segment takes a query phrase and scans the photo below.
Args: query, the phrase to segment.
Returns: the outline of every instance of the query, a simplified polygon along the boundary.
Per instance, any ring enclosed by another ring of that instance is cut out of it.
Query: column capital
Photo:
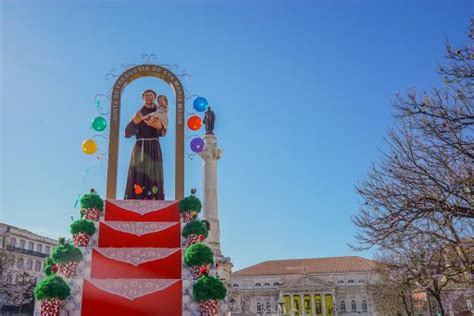
[[[220,159],[222,154],[222,150],[218,147],[217,141],[215,135],[211,134],[206,134],[203,138],[205,143],[205,147],[203,151],[199,154],[205,161],[213,159],[216,160]]]

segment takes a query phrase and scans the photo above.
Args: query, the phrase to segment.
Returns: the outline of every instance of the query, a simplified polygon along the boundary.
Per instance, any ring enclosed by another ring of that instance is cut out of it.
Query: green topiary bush
[[[223,300],[227,294],[227,290],[224,285],[222,281],[214,277],[210,276],[202,276],[193,286],[193,296],[195,301],[200,302],[208,300]]]
[[[203,224],[205,224],[206,227],[208,231],[211,230],[210,223],[208,220],[202,219],[204,220],[201,220]]]
[[[47,276],[52,275],[53,273],[51,269],[52,265],[56,264],[55,263],[51,257],[48,257],[45,262],[44,264],[44,268],[43,270]]]
[[[89,209],[93,208],[98,210],[102,212],[103,210],[104,202],[102,198],[96,193],[94,189],[91,189],[91,192],[85,194],[81,197],[80,202],[81,209]]]
[[[201,212],[202,206],[201,201],[193,195],[192,195],[183,199],[179,202],[179,206],[180,212],[185,213],[191,211],[196,211],[197,213]]]
[[[70,288],[68,284],[59,276],[55,275],[50,275],[38,283],[34,289],[34,293],[36,300],[51,299],[55,298],[61,300],[67,299],[70,295]]]
[[[88,235],[88,236],[92,236],[95,232],[96,228],[93,221],[81,219],[75,221],[70,225],[71,229],[70,230],[72,235],[79,233],[84,233]]]
[[[196,220],[196,219],[189,222],[185,225],[183,229],[182,236],[186,238],[190,235],[192,234],[199,235],[204,235],[207,239],[208,235],[208,230],[206,226],[202,221]]]
[[[52,254],[52,258],[55,263],[62,263],[74,261],[77,262],[81,261],[83,256],[81,250],[73,245],[69,242],[66,242],[64,238],[60,238],[59,240],[60,244],[54,248]]]
[[[188,247],[185,251],[184,259],[186,263],[190,266],[201,266],[207,264],[213,264],[214,262],[213,253],[211,249],[206,245],[202,243],[197,243]]]

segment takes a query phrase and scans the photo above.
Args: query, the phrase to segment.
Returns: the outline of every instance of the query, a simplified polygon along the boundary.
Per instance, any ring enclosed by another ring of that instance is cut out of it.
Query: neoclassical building
[[[373,282],[378,278],[375,261],[355,256],[347,257],[316,258],[306,259],[278,260],[266,261],[232,273],[231,278],[232,289],[230,298],[232,315],[305,315],[330,316],[341,315],[345,316],[356,315],[376,315],[373,310],[372,301],[366,285]]]
[[[43,269],[46,258],[50,255],[52,248],[58,244],[58,241],[36,234],[24,229],[3,223],[0,223],[0,255],[4,261],[4,265],[0,277],[0,314],[3,314],[3,309],[9,305],[5,292],[7,287],[11,287],[19,283],[18,278],[25,272],[36,280],[44,277]]]

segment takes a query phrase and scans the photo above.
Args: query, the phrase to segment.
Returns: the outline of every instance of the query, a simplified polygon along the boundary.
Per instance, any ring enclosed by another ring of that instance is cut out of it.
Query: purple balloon
[[[196,153],[199,153],[203,151],[204,149],[205,144],[203,139],[201,137],[197,137],[193,139],[190,144],[191,150]]]

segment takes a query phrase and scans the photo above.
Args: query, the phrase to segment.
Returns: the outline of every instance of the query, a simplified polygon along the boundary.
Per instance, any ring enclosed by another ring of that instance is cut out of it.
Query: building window
[[[267,286],[270,286],[270,283],[267,282],[263,285]]]
[[[42,248],[42,244],[37,244],[37,252],[38,252],[42,253],[43,249]]]
[[[357,282],[359,283],[363,283],[366,282],[362,279],[361,279]]]
[[[45,246],[45,253],[49,255],[50,253],[50,246]]]
[[[261,303],[257,303],[257,313],[261,313],[262,311],[262,307]]]
[[[16,238],[13,238],[13,236],[10,240],[10,244],[11,246],[16,247]]]
[[[349,281],[348,279],[348,283],[355,283],[354,280],[350,279]]]
[[[273,286],[274,285],[275,286],[279,286],[280,284],[278,282],[274,282]]]
[[[341,301],[340,304],[341,311],[346,311],[346,308],[345,301]]]
[[[28,245],[28,250],[33,251],[34,249],[34,243],[33,242],[29,242]]]
[[[271,307],[270,306],[270,302],[267,302],[266,305],[266,311],[270,311]]]
[[[351,302],[351,307],[352,311],[356,311],[356,303],[353,299]]]
[[[17,267],[21,269],[22,267],[23,269],[24,264],[24,260],[23,258],[19,258],[17,263]]]
[[[41,272],[41,263],[40,261],[36,261],[35,264],[35,271],[39,272],[40,270]]]
[[[236,284],[235,282],[233,285],[234,288],[237,288],[238,286],[237,282]]]
[[[32,259],[28,259],[26,264],[26,268],[29,270],[32,270],[33,268],[33,261]]]
[[[363,300],[362,303],[362,309],[363,311],[367,311],[367,304],[365,300]]]
[[[25,240],[20,240],[20,247],[21,249],[25,249]]]
[[[344,281],[342,280],[338,280],[337,283],[340,284],[344,283]]]
[[[261,283],[256,283],[255,285],[256,287],[260,287],[261,285]]]

